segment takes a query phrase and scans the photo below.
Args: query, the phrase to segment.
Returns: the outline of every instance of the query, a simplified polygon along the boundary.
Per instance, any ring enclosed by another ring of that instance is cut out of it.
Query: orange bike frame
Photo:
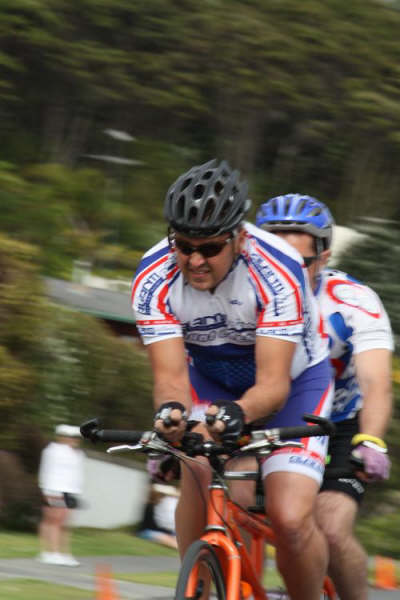
[[[226,589],[226,600],[241,600],[241,582],[246,582],[251,588],[254,600],[268,600],[268,595],[262,584],[265,543],[275,544],[275,535],[271,527],[267,524],[265,515],[252,514],[231,501],[227,495],[223,486],[211,484],[207,512],[207,525],[201,539],[213,547],[219,559],[223,571]],[[197,573],[194,569],[189,579],[187,590],[189,597],[194,595],[197,582]],[[331,598],[335,598],[334,586],[327,576],[324,583],[324,590]],[[249,533],[251,537],[250,553],[246,548],[239,527]]]
[[[275,537],[270,527],[265,523],[265,516],[253,515],[232,502],[226,495],[223,487],[213,485],[210,489],[206,532],[202,535],[201,539],[212,545],[220,561],[224,574],[226,589],[226,600],[241,600],[241,581],[247,582],[251,587],[254,600],[267,600],[267,595],[260,580],[263,572],[264,548],[266,542],[274,543]],[[251,549],[249,554],[239,530],[239,526],[251,535]],[[194,571],[189,580],[187,591],[189,596],[195,592],[197,575]]]

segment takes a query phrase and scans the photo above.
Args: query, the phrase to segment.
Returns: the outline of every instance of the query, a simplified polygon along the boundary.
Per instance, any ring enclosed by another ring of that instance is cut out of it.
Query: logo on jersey
[[[280,294],[286,289],[277,275],[265,261],[262,257],[255,253],[251,253],[251,259],[257,271],[266,283],[276,296]]]
[[[347,305],[360,310],[374,318],[380,318],[380,307],[378,302],[374,296],[367,290],[364,287],[349,281],[348,283],[341,280],[332,280],[328,282],[327,291],[330,297],[336,302]]]
[[[163,279],[156,273],[152,273],[143,281],[141,289],[140,288],[138,307],[138,311],[144,314],[150,314],[151,310],[151,300],[155,292],[159,286],[163,283]]]

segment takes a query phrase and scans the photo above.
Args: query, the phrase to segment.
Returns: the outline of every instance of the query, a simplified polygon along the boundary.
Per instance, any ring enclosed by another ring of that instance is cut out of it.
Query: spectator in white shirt
[[[48,444],[42,452],[39,470],[39,485],[43,496],[42,517],[39,527],[39,536],[41,551],[38,559],[43,563],[67,566],[78,566],[79,562],[71,555],[69,548],[69,542],[68,519],[70,515],[70,510],[78,507],[83,483],[83,461],[84,455],[79,446],[81,437],[79,427],[62,424],[55,428],[56,440]]]

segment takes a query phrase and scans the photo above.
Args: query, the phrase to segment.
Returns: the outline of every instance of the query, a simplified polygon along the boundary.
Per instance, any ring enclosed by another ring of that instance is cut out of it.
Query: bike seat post
[[[208,514],[206,531],[212,531],[214,530],[225,531],[226,527],[224,521],[227,517],[226,510],[226,495],[227,489],[224,483],[217,478],[214,474],[209,489],[209,494],[210,496],[208,504]]]

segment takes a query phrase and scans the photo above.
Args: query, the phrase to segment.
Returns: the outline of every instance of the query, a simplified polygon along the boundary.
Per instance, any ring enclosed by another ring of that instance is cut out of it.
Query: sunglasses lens
[[[221,252],[225,245],[225,243],[208,243],[199,245],[195,247],[180,239],[175,239],[175,244],[176,248],[186,256],[190,256],[193,252],[199,252],[205,258],[210,258],[215,256]]]
[[[312,256],[308,257],[303,257],[304,263],[306,267],[308,267],[316,261],[318,257],[316,256]]]
[[[189,256],[193,251],[192,246],[181,240],[179,240],[175,239],[175,245],[181,253],[182,252],[184,255]]]
[[[226,244],[208,243],[210,244],[205,244],[201,246],[200,245],[199,251],[204,256],[202,257],[208,258],[213,257],[220,253],[223,248]]]

